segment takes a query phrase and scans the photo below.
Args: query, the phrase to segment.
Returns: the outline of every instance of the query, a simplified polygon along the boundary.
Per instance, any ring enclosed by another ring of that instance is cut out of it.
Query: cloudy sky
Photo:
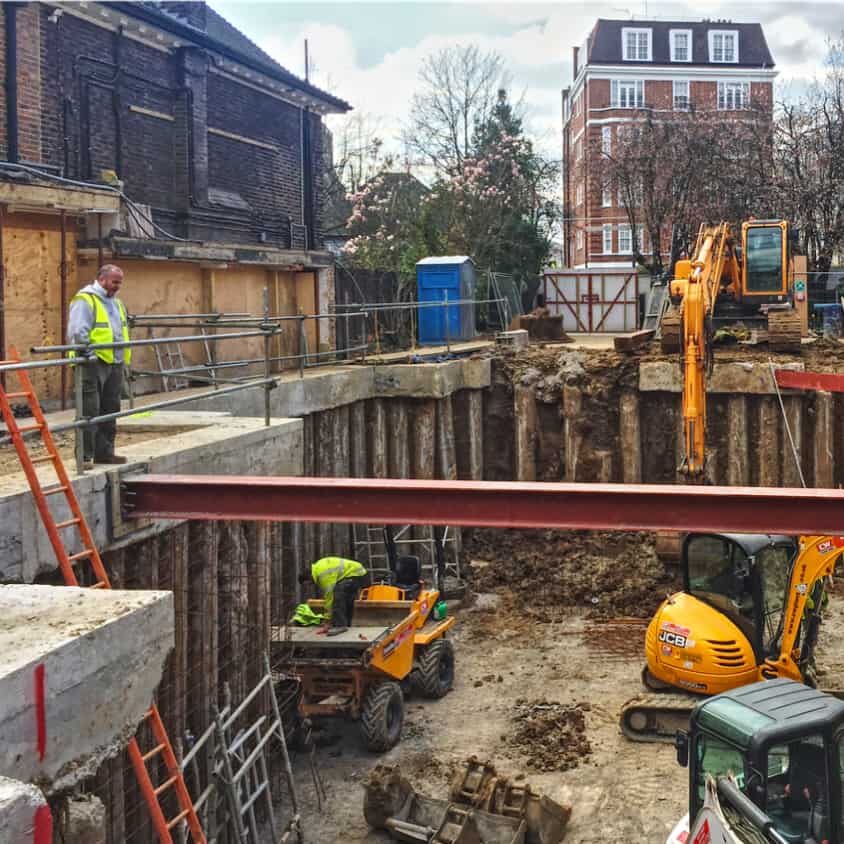
[[[762,22],[779,71],[779,96],[795,96],[821,68],[827,39],[844,31],[844,0],[832,2],[709,2],[705,3],[620,0],[605,2],[513,3],[463,2],[459,3],[405,2],[254,2],[250,0],[211,0],[211,5],[289,70],[302,76],[304,68],[304,40],[308,38],[314,82],[349,101],[355,109],[378,119],[383,137],[397,148],[401,128],[406,122],[421,58],[444,46],[472,43],[502,53],[511,71],[515,98],[524,94],[530,131],[552,154],[558,147],[560,89],[571,81],[571,46],[581,43],[597,18],[659,18],[667,20],[694,20],[703,17]]]

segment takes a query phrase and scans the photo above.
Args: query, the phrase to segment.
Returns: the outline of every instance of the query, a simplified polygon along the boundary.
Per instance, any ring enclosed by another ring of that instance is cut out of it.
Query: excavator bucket
[[[436,799],[418,793],[397,767],[379,766],[374,769],[366,786],[364,812],[370,826],[387,830],[396,841],[432,844],[560,844],[572,810],[542,795],[535,794],[529,786],[516,785],[506,777],[500,777],[492,764],[472,757],[456,775],[452,783],[449,800]]]

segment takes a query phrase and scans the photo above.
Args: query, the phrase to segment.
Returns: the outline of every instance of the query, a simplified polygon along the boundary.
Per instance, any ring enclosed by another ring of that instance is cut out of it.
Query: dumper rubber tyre
[[[415,687],[421,695],[428,698],[437,699],[442,698],[453,686],[455,667],[455,659],[453,645],[448,639],[438,639],[422,649],[415,672]]]
[[[391,681],[385,681],[370,688],[366,695],[361,709],[360,720],[361,731],[367,747],[372,752],[384,752],[395,746],[400,739],[404,716],[404,698],[400,685]]]

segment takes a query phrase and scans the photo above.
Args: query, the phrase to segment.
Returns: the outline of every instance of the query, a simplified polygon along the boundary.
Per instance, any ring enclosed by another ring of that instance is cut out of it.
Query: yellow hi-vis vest
[[[98,296],[91,293],[79,292],[70,303],[80,300],[86,301],[92,308],[94,317],[93,324],[88,339],[91,344],[107,344],[121,341],[114,337],[109,317],[104,305]],[[122,329],[122,340],[128,342],[130,338],[126,308],[120,300],[116,300],[119,309]],[[98,358],[107,364],[114,364],[115,360],[114,349],[99,349],[94,351]],[[131,348],[126,346],[123,350],[123,362],[128,366],[131,361]],[[71,352],[69,356],[74,357],[75,353]]]
[[[330,617],[333,607],[335,585],[341,580],[353,577],[366,575],[367,571],[363,565],[356,561],[337,557],[324,557],[312,564],[311,571],[312,579],[319,589],[325,601],[323,613],[325,617]]]

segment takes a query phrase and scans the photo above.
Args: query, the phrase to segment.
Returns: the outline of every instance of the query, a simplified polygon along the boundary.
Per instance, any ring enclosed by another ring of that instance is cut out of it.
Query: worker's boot
[[[326,636],[336,636],[346,632],[349,628],[346,626],[342,626],[340,627],[332,627],[327,631]]]

